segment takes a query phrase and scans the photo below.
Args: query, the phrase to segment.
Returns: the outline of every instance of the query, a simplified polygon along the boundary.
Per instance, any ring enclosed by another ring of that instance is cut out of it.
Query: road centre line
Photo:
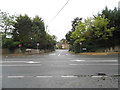
[[[77,76],[62,76],[60,77],[67,78],[77,78]]]
[[[15,75],[13,76],[7,76],[7,78],[36,78],[34,77],[39,78],[54,78],[52,77],[56,78],[54,77],[61,78],[59,77],[64,78],[76,78],[78,77],[73,75],[71,76],[67,75],[69,76],[65,75],[67,76],[62,75],[64,76],[46,76],[42,75],[36,76],[19,76]]]
[[[26,76],[8,76],[8,78],[24,78]]]
[[[52,78],[54,76],[35,76],[38,78]]]
[[[114,77],[114,75],[69,75],[55,76],[45,75],[31,76],[26,76],[20,75],[22,76],[18,75],[20,76],[16,75],[10,75],[6,77],[9,78],[73,78],[86,77],[96,78],[107,77]],[[2,75],[1,78],[3,78]],[[115,77],[116,77],[116,76],[115,75]],[[117,75],[117,77],[118,77],[118,76]]]

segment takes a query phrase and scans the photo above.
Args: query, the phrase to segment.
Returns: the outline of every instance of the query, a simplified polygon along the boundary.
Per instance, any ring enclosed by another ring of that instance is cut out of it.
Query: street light
[[[82,46],[81,48],[82,42],[78,43],[80,44],[80,52],[82,52]]]
[[[40,51],[38,50],[39,44],[40,43],[37,43],[37,51]]]

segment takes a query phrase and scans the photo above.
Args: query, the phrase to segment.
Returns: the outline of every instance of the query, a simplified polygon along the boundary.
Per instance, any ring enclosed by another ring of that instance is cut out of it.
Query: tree
[[[46,36],[45,27],[43,26],[45,26],[43,21],[42,18],[38,17],[40,16],[35,16],[35,19],[34,17],[32,21],[33,25],[32,23],[32,28],[31,37],[35,44],[37,43],[41,43],[40,44],[39,48],[41,49],[45,49],[46,47],[45,40],[46,42]]]
[[[73,44],[75,40],[71,37],[72,32],[74,32],[79,23],[82,21],[82,18],[77,17],[73,19],[75,20],[72,21],[72,27],[71,31],[68,32],[65,37],[66,37],[66,41],[67,40],[69,44]]]
[[[26,47],[28,43],[28,41],[29,43],[31,39],[30,38],[31,33],[32,29],[32,22],[30,18],[26,15],[23,16],[21,15],[17,17],[16,20],[16,21],[14,25],[14,29],[12,34],[13,36],[14,41],[20,41],[23,45],[24,46]]]
[[[51,49],[53,50],[54,49],[55,41],[55,36],[52,36],[48,34],[45,32],[44,21],[38,16],[36,16],[32,19],[26,15],[23,16],[21,15],[17,17],[16,22],[14,25],[13,36],[14,41],[20,41],[24,48],[37,48],[37,43],[39,43],[39,46],[38,47],[40,50]]]
[[[2,30],[3,34],[2,33],[4,40],[9,33],[10,35],[13,29],[13,27],[15,16],[12,15],[11,17],[8,13],[0,11],[0,29]]]
[[[108,27],[109,21],[107,18],[100,16],[95,16],[97,17],[85,19],[83,22],[79,22],[75,29],[75,31],[71,32],[70,38],[73,38],[74,42],[73,40],[73,43],[69,43],[71,44],[71,50],[77,53],[80,52],[80,48],[82,47],[88,47],[86,48],[90,51],[96,51],[96,50],[104,47],[108,45],[104,45],[106,44],[106,41],[108,41],[109,37],[112,37],[112,31],[114,31],[114,27]],[[80,47],[80,43],[82,43],[82,46]]]
[[[77,25],[78,27],[78,23],[81,22],[82,18],[76,17],[72,22],[72,29],[70,30],[75,31],[76,27]]]
[[[111,44],[112,47],[119,45],[120,45],[120,24],[119,26],[120,20],[120,10],[119,10],[116,8],[113,9],[115,10],[108,9],[106,6],[105,9],[102,10],[102,16],[103,16],[111,21],[109,22],[108,27],[114,27],[115,29],[112,33],[113,35],[110,39],[109,37],[109,41],[112,41]]]
[[[54,51],[52,50],[55,50],[56,41],[55,37],[57,37],[55,35],[51,35],[47,33],[46,36],[46,45],[47,45],[46,49]]]

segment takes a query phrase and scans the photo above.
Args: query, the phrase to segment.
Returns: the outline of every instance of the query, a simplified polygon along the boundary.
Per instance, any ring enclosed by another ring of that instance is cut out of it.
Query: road
[[[9,56],[3,57],[2,64],[2,87],[5,88],[117,88],[118,86],[118,76],[117,78],[118,72],[118,56],[116,55],[95,56],[85,55],[77,55],[69,53],[67,50],[57,50],[54,52],[45,54],[37,55],[17,56]],[[103,76],[97,75],[98,72],[103,72],[107,75]]]

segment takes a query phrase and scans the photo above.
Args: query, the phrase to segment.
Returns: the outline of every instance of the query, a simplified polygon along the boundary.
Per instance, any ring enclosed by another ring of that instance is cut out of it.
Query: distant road
[[[67,50],[55,50],[57,51],[51,53],[39,55],[21,56],[16,56],[18,57],[12,56],[4,57],[3,60],[2,64],[2,68],[3,74],[2,72],[3,78],[3,88],[101,88],[105,87],[110,88],[118,88],[117,77],[114,77],[114,75],[118,75],[118,57],[119,56],[115,55],[95,56],[79,55],[70,54]],[[106,74],[106,76],[97,76],[98,71],[99,72],[102,72]]]

